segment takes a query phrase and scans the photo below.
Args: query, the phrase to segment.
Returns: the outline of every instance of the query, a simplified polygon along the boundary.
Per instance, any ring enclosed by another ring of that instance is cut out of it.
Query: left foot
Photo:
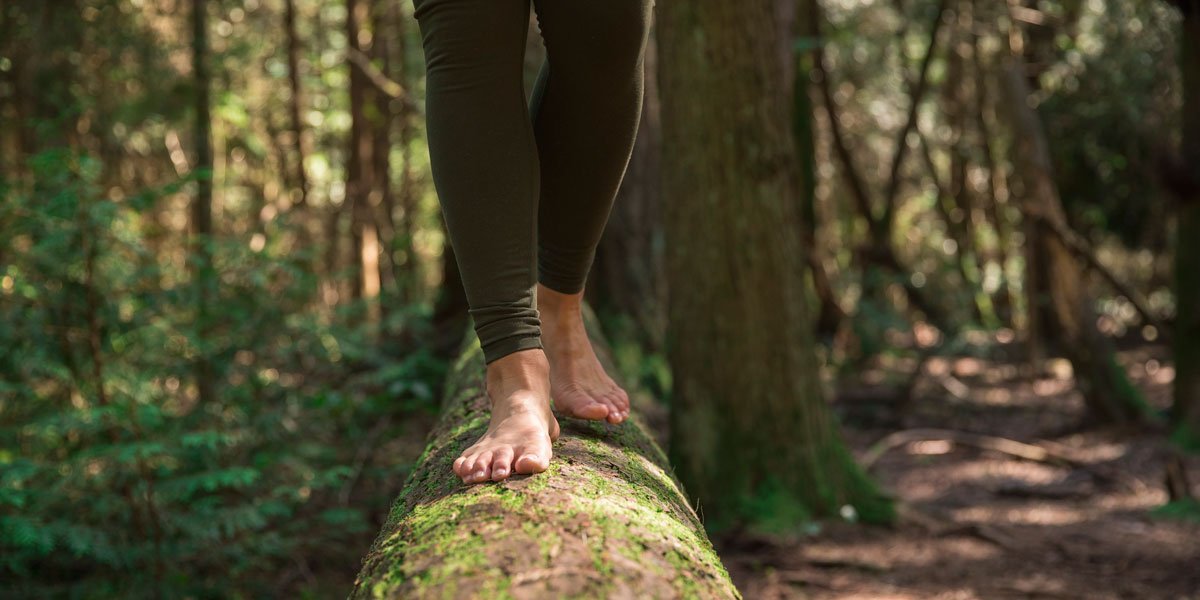
[[[619,424],[629,416],[630,408],[628,394],[607,373],[597,357],[585,330],[582,314],[582,294],[561,294],[538,283],[537,287],[539,312],[541,319],[541,337],[550,368],[551,395],[555,406],[560,412],[572,417],[594,420],[606,420],[613,424]]]

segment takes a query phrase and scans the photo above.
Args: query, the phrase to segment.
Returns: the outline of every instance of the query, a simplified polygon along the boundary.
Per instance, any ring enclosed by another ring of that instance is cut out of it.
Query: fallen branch
[[[1041,446],[1001,437],[959,431],[939,429],[912,429],[892,433],[871,446],[860,459],[860,464],[868,470],[886,453],[895,448],[912,442],[941,441],[992,451],[1032,461],[1090,470],[1090,466]]]

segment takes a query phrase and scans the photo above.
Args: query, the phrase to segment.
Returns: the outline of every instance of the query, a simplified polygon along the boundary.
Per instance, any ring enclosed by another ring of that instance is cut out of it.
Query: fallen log
[[[503,482],[466,486],[450,471],[453,460],[482,434],[488,422],[488,401],[483,388],[483,359],[473,335],[448,376],[440,420],[357,577],[352,598],[740,598],[672,471],[663,452],[648,434],[637,413],[620,426],[558,417],[563,430],[547,472],[530,476],[515,476]]]

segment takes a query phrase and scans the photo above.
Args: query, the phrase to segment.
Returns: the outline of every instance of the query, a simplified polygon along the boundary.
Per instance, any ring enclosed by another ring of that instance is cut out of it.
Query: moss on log
[[[481,352],[473,336],[448,377],[441,416],[424,451],[358,575],[350,598],[735,598],[739,596],[662,453],[636,414],[620,426],[559,417],[563,435],[554,445],[555,454],[547,472],[531,476],[515,476],[504,482],[466,486],[450,471],[453,460],[482,434],[488,422],[488,403],[483,386],[484,367]]]

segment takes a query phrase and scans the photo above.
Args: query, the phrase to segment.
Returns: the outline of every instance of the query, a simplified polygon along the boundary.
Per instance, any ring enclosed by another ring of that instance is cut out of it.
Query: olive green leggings
[[[643,95],[643,57],[654,0],[532,0],[547,53],[527,108],[522,78],[531,0],[414,0],[415,14],[421,31],[426,62],[426,117],[432,173],[486,363],[520,350],[541,347],[535,282],[562,293],[581,292],[631,153],[639,121]]]

